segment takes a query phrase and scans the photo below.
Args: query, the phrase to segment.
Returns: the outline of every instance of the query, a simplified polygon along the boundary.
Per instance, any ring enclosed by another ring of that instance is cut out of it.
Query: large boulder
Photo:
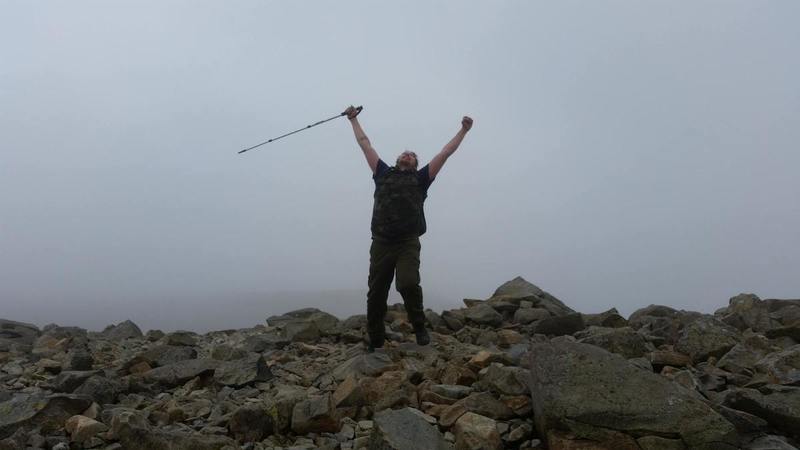
[[[560,340],[548,343],[533,344],[530,351],[531,387],[535,423],[540,435],[549,437],[548,433],[553,430],[569,431],[576,438],[600,443],[620,440],[620,435],[640,437],[651,435],[661,437],[670,436],[681,439],[690,448],[737,448],[736,430],[733,425],[716,412],[697,395],[659,375],[642,370],[626,361],[623,357],[591,345]]]
[[[480,325],[486,325],[496,327],[500,325],[503,320],[503,316],[492,307],[485,303],[481,303],[474,306],[467,308],[463,315],[470,321]]]
[[[492,303],[500,301],[509,302],[518,304],[523,301],[530,302],[533,307],[545,309],[553,315],[557,316],[575,313],[575,311],[570,308],[558,299],[533,284],[518,276],[497,288],[492,296],[488,301]]]
[[[433,450],[452,450],[452,446],[445,440],[443,435],[433,425],[429,423],[421,412],[413,408],[406,408],[395,410],[388,409],[376,413],[373,420],[374,424],[369,440],[368,450],[416,450],[422,448]]]
[[[533,329],[536,334],[541,334],[555,336],[571,335],[587,328],[583,319],[583,315],[579,313],[571,313],[558,316],[549,317],[535,322]]]
[[[763,393],[754,389],[735,389],[727,391],[724,398],[724,404],[728,407],[747,412],[765,420],[773,427],[795,437],[800,437],[800,387],[778,386],[768,386]]]
[[[796,385],[800,385],[800,343],[785,350],[769,354],[757,361],[754,365],[759,372],[767,375],[769,382],[775,384]]]
[[[237,360],[222,363],[215,371],[214,376],[217,382],[223,385],[239,388],[259,382],[269,381],[273,376],[265,360],[260,354],[254,354],[245,358]]]
[[[195,359],[191,360],[182,361],[153,369],[144,374],[144,379],[150,382],[154,382],[168,388],[179,386],[196,377],[203,375],[211,375],[221,364],[219,361],[210,359]]]
[[[8,400],[0,403],[0,439],[7,438],[19,429],[29,429],[38,428],[43,433],[53,432],[62,428],[67,419],[84,411],[91,405],[91,400],[83,396],[60,394],[51,395],[39,394],[17,394]]]
[[[712,317],[704,316],[687,325],[683,331],[675,346],[675,350],[690,356],[695,363],[702,362],[709,357],[720,358],[742,340],[736,329]]]
[[[617,353],[627,358],[634,358],[641,357],[652,350],[642,335],[629,327],[612,328],[600,327],[592,327],[580,333],[575,333],[580,342],[597,346],[605,349],[613,353]]]
[[[142,338],[143,334],[140,328],[135,323],[130,320],[127,320],[116,325],[109,325],[99,334],[106,339],[114,341],[119,341],[132,338]]]
[[[21,349],[26,349],[30,348],[39,336],[40,332],[37,326],[31,324],[3,319],[0,319],[0,351],[7,351],[12,350],[12,347],[18,347]]]

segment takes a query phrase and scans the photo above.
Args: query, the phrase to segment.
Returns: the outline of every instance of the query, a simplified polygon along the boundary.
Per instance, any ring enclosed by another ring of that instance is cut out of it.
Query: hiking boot
[[[427,331],[424,327],[422,327],[415,330],[416,341],[418,345],[423,346],[430,344],[430,337]]]

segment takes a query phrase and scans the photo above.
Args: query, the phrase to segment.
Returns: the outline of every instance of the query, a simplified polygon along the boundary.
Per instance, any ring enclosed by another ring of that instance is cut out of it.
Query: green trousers
[[[373,239],[370,251],[370,265],[368,283],[367,308],[368,333],[372,345],[376,347],[382,346],[385,339],[384,332],[384,320],[387,309],[387,297],[393,279],[396,273],[396,288],[402,297],[409,321],[415,329],[423,328],[425,319],[423,305],[423,297],[419,274],[421,245],[418,237],[400,241],[385,241],[377,239]]]

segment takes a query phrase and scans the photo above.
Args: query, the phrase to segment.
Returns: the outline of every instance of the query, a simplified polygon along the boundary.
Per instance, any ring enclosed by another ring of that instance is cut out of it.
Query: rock
[[[9,400],[0,403],[0,440],[9,437],[18,429],[30,430],[36,428],[40,429],[43,434],[51,433],[63,427],[64,422],[70,417],[79,414],[91,405],[91,400],[81,396],[62,394],[49,395],[37,394],[16,394]]]
[[[585,325],[583,321],[583,316],[579,313],[572,313],[564,315],[546,318],[538,321],[534,324],[534,333],[554,336],[571,335],[584,329]]]
[[[306,390],[297,386],[289,385],[278,385],[270,399],[267,411],[273,419],[275,430],[282,433],[288,431],[291,425],[293,412],[295,405],[306,397]]]
[[[119,341],[132,338],[142,338],[143,334],[138,326],[130,320],[127,320],[116,325],[109,325],[99,334],[106,339],[114,341]]]
[[[659,351],[654,351],[649,354],[649,359],[655,371],[661,371],[662,367],[666,366],[679,367],[684,367],[689,366],[692,362],[691,358],[687,355],[678,352],[666,350],[657,350]]]
[[[71,435],[71,441],[81,443],[87,441],[99,433],[107,431],[108,427],[104,424],[88,417],[80,415],[76,415],[69,418],[64,425],[65,431]]]
[[[551,317],[550,312],[545,309],[535,308],[519,308],[515,313],[513,318],[513,322],[521,324],[528,324],[540,320]]]
[[[773,435],[762,435],[753,439],[742,447],[743,450],[798,450],[796,446],[790,445],[784,437]]]
[[[468,320],[480,325],[499,326],[503,320],[503,316],[490,306],[484,303],[481,303],[466,310],[464,314]]]
[[[333,377],[337,380],[344,380],[348,375],[353,374],[357,376],[378,376],[384,372],[391,370],[396,370],[398,367],[386,353],[377,351],[373,353],[364,354],[355,356],[336,367],[332,373]]]
[[[88,379],[94,376],[103,374],[103,372],[98,370],[94,370],[90,371],[62,371],[55,377],[49,381],[48,385],[54,392],[71,393]]]
[[[416,450],[421,448],[419,444],[424,443],[426,449],[433,450],[452,450],[452,446],[445,440],[441,433],[424,418],[421,412],[413,408],[404,408],[397,410],[386,410],[376,413],[373,420],[374,424],[369,440],[368,449],[373,450]]]
[[[579,342],[597,346],[602,348],[610,352],[619,354],[626,358],[634,358],[643,356],[650,350],[644,338],[630,327],[611,328],[592,327],[576,334]]]
[[[339,424],[330,394],[326,394],[321,396],[314,396],[299,402],[295,405],[293,410],[291,428],[295,433],[299,434],[328,432],[333,433],[339,431]]]
[[[473,390],[472,388],[467,386],[457,385],[437,384],[439,385],[431,385],[429,388],[430,390],[438,395],[456,400],[464,398],[471,394]]]
[[[596,314],[583,314],[584,321],[588,327],[593,326],[611,328],[616,328],[628,326],[628,321],[620,315],[616,308],[612,308],[604,312]]]
[[[680,439],[672,439],[655,436],[644,436],[636,440],[639,447],[643,450],[683,450],[687,448]]]
[[[732,327],[718,320],[711,317],[703,317],[696,320],[684,328],[681,336],[675,346],[675,350],[689,355],[695,363],[704,361],[710,357],[720,358],[736,345],[740,340],[738,332]]]
[[[40,334],[39,328],[34,325],[26,323],[13,321],[4,319],[0,319],[0,351],[21,350],[28,353]]]
[[[497,343],[500,347],[504,348],[508,348],[514,345],[521,343],[525,339],[522,334],[516,331],[508,329],[504,329],[497,332]]]
[[[498,363],[494,363],[478,373],[480,384],[487,389],[501,394],[512,395],[521,395],[530,393],[527,385],[529,373],[525,369],[516,367],[508,367]]]
[[[476,392],[446,408],[442,414],[440,421],[441,425],[445,427],[451,427],[465,412],[471,412],[494,419],[503,420],[510,419],[515,415],[511,408],[489,393],[485,392]]]
[[[338,386],[332,397],[335,408],[343,407],[362,406],[365,401],[365,394],[354,374],[349,374]]]
[[[67,354],[67,357],[62,366],[62,370],[71,371],[88,371],[93,369],[94,359],[91,354],[91,353],[84,349],[79,348],[70,350]]]
[[[743,389],[735,388],[725,393],[724,402],[725,406],[752,414],[765,420],[774,428],[795,436],[800,436],[800,387],[774,386],[767,395],[753,389]]]
[[[774,384],[796,385],[800,385],[800,344],[799,344],[782,351],[772,353],[757,361],[754,365],[759,372],[766,374],[770,382]]]
[[[387,408],[397,408],[417,403],[416,400],[416,389],[409,381],[404,371],[388,371],[375,378],[367,378],[363,380],[362,384],[367,403],[371,405],[375,411]]]
[[[290,342],[290,340],[283,336],[281,336],[275,333],[266,333],[262,334],[259,334],[247,337],[242,344],[241,348],[247,352],[254,353],[260,353],[268,350],[281,349],[287,346]]]
[[[170,333],[165,336],[165,344],[171,346],[181,346],[192,347],[197,345],[198,341],[198,337],[196,333],[188,331],[181,330],[174,332]]]
[[[443,311],[442,315],[442,319],[445,324],[449,329],[453,331],[457,331],[461,330],[464,326],[465,317],[463,311],[452,310],[448,311]]]
[[[579,438],[600,442],[610,439],[608,432],[615,434],[634,433],[638,436],[649,435],[662,436],[672,434],[678,436],[691,447],[725,443],[735,449],[736,433],[733,426],[696,396],[661,376],[643,371],[631,365],[622,357],[594,346],[563,341],[533,344],[531,350],[531,391],[536,427],[542,436],[555,429],[569,430]],[[548,434],[548,445],[552,446]]]
[[[516,277],[497,288],[489,301],[496,301],[500,299],[517,303],[524,301],[528,301],[535,307],[545,309],[555,316],[567,315],[575,312],[555,297],[523,279],[522,277]]]
[[[313,321],[301,320],[292,320],[284,323],[283,333],[286,339],[292,342],[310,342],[317,341],[321,335],[320,331]]]
[[[197,359],[197,353],[196,349],[187,346],[167,345],[159,345],[139,354],[137,359],[132,360],[131,362],[145,361],[152,367],[159,367],[168,365],[183,361]]]
[[[118,379],[110,379],[100,375],[95,375],[85,380],[78,388],[73,391],[76,395],[81,395],[86,397],[99,404],[110,404],[115,403],[119,395],[125,392],[125,387]]]
[[[211,358],[216,360],[223,361],[232,361],[241,359],[245,358],[250,354],[245,350],[240,348],[236,348],[230,345],[226,344],[222,344],[213,346],[211,353]]]
[[[503,448],[503,444],[497,429],[497,424],[493,419],[469,412],[467,412],[456,421],[453,432],[456,439],[455,449],[460,450],[499,450]]]
[[[257,405],[245,405],[235,410],[232,414],[228,425],[228,429],[233,437],[238,441],[243,442],[257,442],[272,434],[274,430],[274,424],[271,416],[261,407]]]
[[[222,363],[214,372],[214,377],[217,382],[226,386],[231,386],[238,389],[247,386],[260,382],[268,381],[274,377],[264,358],[258,354],[254,354],[246,358]]]
[[[177,362],[153,369],[143,375],[146,381],[157,383],[167,388],[179,386],[196,377],[204,375],[212,375],[216,369],[220,366],[221,362],[211,359],[196,359]]]

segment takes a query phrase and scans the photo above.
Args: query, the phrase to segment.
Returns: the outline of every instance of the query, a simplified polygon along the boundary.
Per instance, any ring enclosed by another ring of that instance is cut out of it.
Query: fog
[[[0,317],[43,325],[51,322],[97,329],[129,318],[144,328],[204,330],[254,326],[270,315],[313,306],[343,317],[365,312],[373,180],[347,120],[340,118],[242,154],[241,149],[337,114],[350,104],[365,106],[359,118],[377,153],[390,165],[404,148],[416,151],[425,165],[459,129],[462,115],[474,117],[475,126],[432,184],[426,204],[428,231],[422,238],[422,281],[426,306],[438,311],[462,306],[462,298],[487,298],[502,283],[520,275],[583,313],[617,307],[623,315],[652,303],[711,313],[741,291],[767,298],[800,298],[800,180],[800,59],[800,3],[793,1],[406,2],[4,1],[0,28]]]

